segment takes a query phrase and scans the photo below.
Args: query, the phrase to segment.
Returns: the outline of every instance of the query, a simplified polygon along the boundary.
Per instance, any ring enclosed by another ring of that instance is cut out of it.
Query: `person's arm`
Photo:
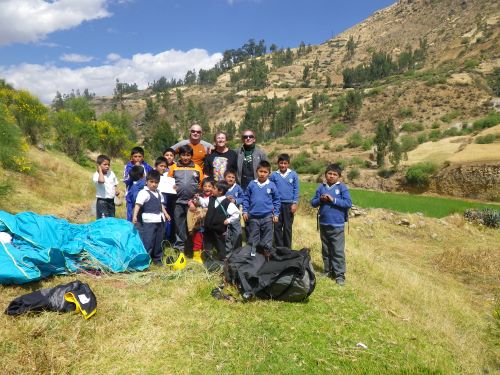
[[[243,189],[238,185],[237,189],[238,193],[238,197],[235,197],[235,204],[238,206],[242,205],[242,204],[244,193]]]
[[[171,147],[173,150],[177,152],[177,149],[180,147],[189,143],[189,140],[182,140],[172,146]]]
[[[334,197],[333,204],[335,205],[342,208],[351,208],[352,206],[352,202],[348,188],[344,185],[339,185],[342,187],[340,192],[340,196],[335,198]]]
[[[235,223],[239,220],[240,212],[236,205],[234,203],[230,203],[228,206],[227,211],[227,215],[228,213],[229,217],[225,219],[224,224],[227,225]]]
[[[135,224],[136,224],[138,220],[137,217],[139,211],[141,207],[142,206],[138,203],[137,202],[134,206],[133,214],[132,219],[132,223]]]
[[[311,200],[311,206],[315,208],[319,206],[320,206],[321,200],[321,184],[317,189],[315,195]]]
[[[162,207],[163,214],[167,221],[170,221],[171,219],[170,215],[168,214],[164,205],[163,204],[161,205]]]
[[[96,170],[97,168],[98,176],[97,182],[101,184],[103,184],[105,182],[105,178],[101,167],[98,163]]]
[[[299,198],[300,185],[298,176],[294,171],[293,190],[293,200],[291,208],[291,212],[293,215],[297,211]]]
[[[272,193],[273,209],[273,222],[276,223],[279,221],[279,217],[281,204],[279,193],[275,184],[273,183]]]
[[[204,177],[203,171],[202,171],[201,167],[195,164],[195,169],[198,171],[200,176],[199,177],[200,181],[199,179],[199,188],[202,189],[202,184]]]
[[[246,221],[248,221],[249,216],[248,215],[249,205],[251,190],[251,186],[248,186],[243,196],[242,202],[243,208],[243,219]]]

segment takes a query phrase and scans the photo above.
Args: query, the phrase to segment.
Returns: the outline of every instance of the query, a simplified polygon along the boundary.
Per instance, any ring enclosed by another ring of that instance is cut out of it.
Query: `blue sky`
[[[393,4],[394,0],[162,0],[0,0],[0,76],[18,88],[28,89],[48,103],[57,91],[68,92],[72,89],[88,88],[99,95],[111,95],[116,78],[129,83],[135,82],[142,88],[162,75],[168,78],[182,78],[187,70],[212,67],[219,59],[224,50],[239,47],[249,39],[264,39],[268,47],[273,43],[281,47],[297,47],[302,40],[307,44],[319,44],[366,18],[377,10]]]

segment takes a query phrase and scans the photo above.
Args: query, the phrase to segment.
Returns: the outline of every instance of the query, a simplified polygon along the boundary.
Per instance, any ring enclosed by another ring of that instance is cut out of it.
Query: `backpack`
[[[227,283],[235,285],[246,300],[254,296],[263,299],[271,299],[292,302],[299,302],[305,300],[314,290],[316,281],[308,249],[296,251],[281,247],[267,250],[260,248],[255,249],[248,245],[233,251],[227,258],[224,265],[224,275]]]

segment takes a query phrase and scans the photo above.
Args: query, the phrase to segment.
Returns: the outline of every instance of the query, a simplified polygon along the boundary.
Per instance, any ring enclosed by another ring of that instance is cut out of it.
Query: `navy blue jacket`
[[[311,205],[314,207],[320,207],[319,212],[319,223],[322,225],[329,225],[335,227],[343,227],[344,223],[348,221],[348,209],[352,207],[352,203],[349,191],[345,184],[338,182],[330,187],[325,183],[320,185],[311,201]],[[319,197],[324,194],[328,194],[333,198],[333,202],[322,202]]]

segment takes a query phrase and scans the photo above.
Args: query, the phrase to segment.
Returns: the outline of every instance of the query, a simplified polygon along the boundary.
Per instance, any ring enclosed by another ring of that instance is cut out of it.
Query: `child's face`
[[[163,163],[159,163],[155,168],[161,175],[163,175],[167,167],[166,163],[162,162]]]
[[[175,156],[171,151],[167,151],[163,156],[167,159],[168,165],[171,165],[174,161]]]
[[[205,183],[203,186],[203,192],[205,196],[211,196],[214,191],[214,187],[215,188],[211,183]]]
[[[110,162],[106,160],[104,160],[100,165],[101,169],[103,173],[104,174],[105,174],[109,171],[110,167]]]
[[[190,164],[192,157],[192,155],[188,153],[182,153],[184,154],[180,154],[180,160],[181,164],[185,165]]]
[[[279,170],[282,173],[286,172],[289,167],[289,162],[284,160],[278,162]]]
[[[148,180],[147,179],[146,184],[149,190],[153,191],[157,190],[159,184],[160,183],[154,180]]]
[[[264,183],[267,180],[270,173],[270,172],[268,169],[264,168],[260,168],[257,170],[258,180],[260,183]]]
[[[233,186],[235,184],[236,180],[236,176],[234,174],[230,173],[228,173],[225,177],[225,181],[227,182],[229,186]]]
[[[144,156],[140,153],[136,153],[131,155],[131,162],[135,165],[141,164],[144,159]]]
[[[338,182],[340,178],[339,174],[337,172],[333,171],[329,171],[325,173],[326,181],[329,185],[332,185]]]
[[[216,187],[214,187],[213,192],[213,194],[212,195],[216,197],[220,197],[224,195],[223,192]]]

